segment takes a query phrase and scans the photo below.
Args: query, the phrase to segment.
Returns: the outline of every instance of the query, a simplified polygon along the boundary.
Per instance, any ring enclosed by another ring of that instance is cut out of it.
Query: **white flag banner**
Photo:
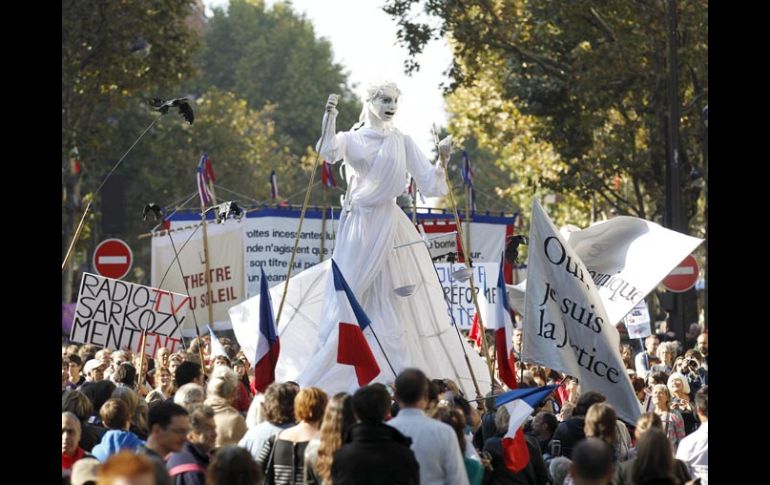
[[[644,338],[651,335],[650,317],[646,302],[642,301],[634,307],[629,314],[625,316],[623,320],[630,338]]]
[[[522,361],[536,363],[579,378],[583,390],[600,392],[615,409],[619,417],[634,424],[641,413],[641,406],[635,394],[620,354],[620,337],[615,327],[609,320],[591,274],[573,248],[569,246],[535,199],[533,203],[529,244],[528,278],[523,325]]]
[[[682,260],[699,246],[704,240],[664,228],[657,224],[636,217],[621,216],[597,223],[585,229],[569,232],[567,236],[567,242],[588,269],[589,275],[597,287],[608,318],[608,323],[616,324],[625,316],[671,272]],[[524,284],[516,287],[508,286],[510,302],[515,310],[521,313],[523,309],[518,306],[523,299]]]
[[[670,230],[649,221],[629,216],[620,216],[609,220],[597,223],[583,230],[571,232],[567,241],[589,270],[590,275],[597,287],[608,315],[609,323],[617,323],[625,316],[680,263],[701,244],[703,240]]]

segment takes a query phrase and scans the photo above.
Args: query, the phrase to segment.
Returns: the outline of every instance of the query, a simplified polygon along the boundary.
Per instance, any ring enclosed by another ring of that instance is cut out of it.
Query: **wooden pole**
[[[458,233],[458,238],[462,251],[465,256],[464,261],[470,276],[469,280],[473,302],[478,316],[479,326],[483,336],[482,341],[483,350],[489,371],[490,375],[490,384],[494,383],[494,368],[489,357],[485,326],[484,326],[477,295],[473,275],[470,256],[464,249],[462,227],[457,210],[457,206],[453,194],[453,192],[448,173],[445,166],[445,181],[447,185],[449,202],[452,209]],[[438,150],[438,140],[436,131],[434,125],[433,133],[435,142]]]
[[[326,212],[328,207],[328,203],[327,199],[328,195],[328,188],[326,184],[322,184],[323,201],[322,216],[321,238],[320,245],[319,262],[323,262],[324,260],[325,239],[326,229]]]

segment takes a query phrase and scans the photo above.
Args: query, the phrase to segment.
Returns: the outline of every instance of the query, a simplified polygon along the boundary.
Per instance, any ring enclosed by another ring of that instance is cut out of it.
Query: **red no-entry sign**
[[[132,265],[133,256],[130,247],[123,241],[119,239],[107,239],[99,244],[93,254],[93,268],[99,275],[115,279],[121,279],[127,275]]]
[[[698,278],[698,264],[693,256],[689,254],[662,282],[665,288],[673,292],[685,292],[694,286]]]

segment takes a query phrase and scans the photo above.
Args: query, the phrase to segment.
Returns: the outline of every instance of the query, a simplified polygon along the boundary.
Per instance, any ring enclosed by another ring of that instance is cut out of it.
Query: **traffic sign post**
[[[101,242],[94,251],[92,265],[95,271],[102,276],[115,279],[121,279],[127,275],[132,265],[133,257],[130,247],[122,240],[113,238]]]
[[[685,292],[694,286],[698,278],[699,271],[697,262],[692,255],[688,255],[662,282],[663,286],[668,290],[672,292],[679,293]]]

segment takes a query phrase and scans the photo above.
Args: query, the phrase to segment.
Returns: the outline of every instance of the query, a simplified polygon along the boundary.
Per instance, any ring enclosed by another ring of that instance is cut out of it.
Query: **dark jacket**
[[[574,448],[577,444],[585,438],[584,428],[585,418],[584,416],[579,416],[577,417],[573,417],[563,422],[558,425],[554,434],[551,440],[559,440],[561,443],[562,456],[571,459],[571,455]]]
[[[525,435],[526,442],[530,457],[530,461],[525,468],[516,474],[506,468],[504,460],[502,445],[502,435],[488,439],[485,443],[483,450],[489,452],[492,458],[492,472],[486,472],[483,484],[504,485],[541,485],[549,483],[550,477],[541,455],[537,439],[529,435]]]
[[[617,485],[636,485],[633,479],[633,466],[637,459],[636,457],[621,463],[617,466],[614,484]],[[683,485],[691,479],[686,465],[681,460],[675,459],[673,475],[675,477],[678,484]],[[662,479],[660,483],[665,483]]]
[[[419,466],[414,454],[410,448],[411,440],[394,428],[385,424],[372,425],[359,423],[352,426],[345,437],[343,446],[334,453],[332,465],[332,480],[335,485],[359,484],[364,485],[419,484]]]
[[[206,477],[206,470],[209,464],[209,456],[201,451],[190,442],[186,442],[181,452],[174,452],[170,454],[166,463],[166,467],[175,485],[205,485]]]
[[[154,467],[155,485],[172,485],[171,479],[166,469],[164,457],[163,457],[154,450],[143,445],[136,450],[137,454],[142,454],[149,458],[152,462]]]

